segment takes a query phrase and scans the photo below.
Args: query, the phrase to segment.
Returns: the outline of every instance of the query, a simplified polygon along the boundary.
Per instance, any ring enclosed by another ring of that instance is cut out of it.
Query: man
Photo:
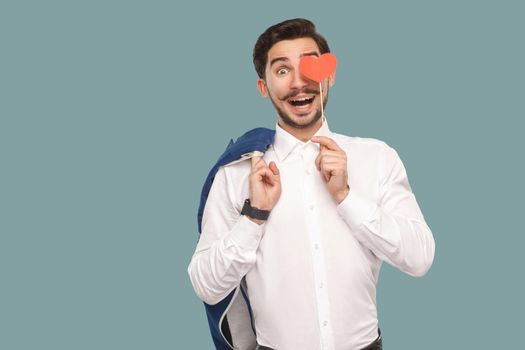
[[[331,132],[321,112],[319,84],[304,77],[299,70],[299,60],[306,55],[318,56],[329,51],[328,45],[309,20],[293,19],[271,26],[259,38],[254,49],[254,64],[259,77],[257,87],[262,96],[269,98],[278,112],[275,139],[264,155],[220,167],[212,186],[205,206],[200,239],[188,270],[195,292],[207,305],[215,305],[242,286],[249,304],[255,335],[254,340],[248,340],[238,324],[250,324],[250,319],[243,315],[241,293],[236,293],[228,307],[228,330],[220,332],[232,341],[235,349],[323,349],[338,350],[361,349],[382,349],[376,310],[376,285],[382,260],[413,276],[423,276],[431,266],[434,255],[434,240],[410,188],[404,167],[395,150],[379,140],[344,136]],[[323,105],[327,103],[328,89],[334,82],[334,75],[322,84]]]

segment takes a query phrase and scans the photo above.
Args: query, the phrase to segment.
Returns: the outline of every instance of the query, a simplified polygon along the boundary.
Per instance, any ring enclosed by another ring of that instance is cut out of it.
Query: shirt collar
[[[283,162],[293,150],[297,147],[304,146],[312,141],[303,142],[294,136],[283,129],[276,122],[276,132],[273,147],[279,161],[279,162]],[[325,117],[322,125],[314,135],[315,136],[321,136],[332,137],[332,134],[329,128]],[[317,143],[313,143],[318,147],[319,147]]]

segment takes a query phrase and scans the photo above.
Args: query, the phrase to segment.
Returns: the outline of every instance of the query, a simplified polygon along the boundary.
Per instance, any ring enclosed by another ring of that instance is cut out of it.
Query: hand
[[[338,204],[344,200],[350,191],[348,184],[347,159],[346,153],[341,149],[333,139],[322,136],[315,136],[310,140],[320,144],[320,151],[315,161],[316,166],[326,184],[329,192]]]
[[[251,173],[249,178],[250,188],[250,202],[253,207],[263,210],[272,210],[279,198],[281,193],[281,185],[279,171],[274,161],[270,162],[269,167],[262,158],[258,156],[251,157]]]

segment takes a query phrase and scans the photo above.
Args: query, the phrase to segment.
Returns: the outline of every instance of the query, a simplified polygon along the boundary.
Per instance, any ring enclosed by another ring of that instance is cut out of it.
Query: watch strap
[[[241,215],[245,215],[250,217],[254,219],[263,220],[267,220],[270,214],[270,210],[262,210],[251,206],[250,200],[249,198],[245,200],[243,208],[242,207]]]

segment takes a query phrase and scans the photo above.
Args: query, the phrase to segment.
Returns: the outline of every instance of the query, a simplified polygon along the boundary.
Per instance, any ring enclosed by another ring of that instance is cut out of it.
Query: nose
[[[293,75],[291,83],[291,88],[294,89],[301,89],[307,86],[308,83],[306,79],[301,73],[299,69],[295,69],[293,72]]]

